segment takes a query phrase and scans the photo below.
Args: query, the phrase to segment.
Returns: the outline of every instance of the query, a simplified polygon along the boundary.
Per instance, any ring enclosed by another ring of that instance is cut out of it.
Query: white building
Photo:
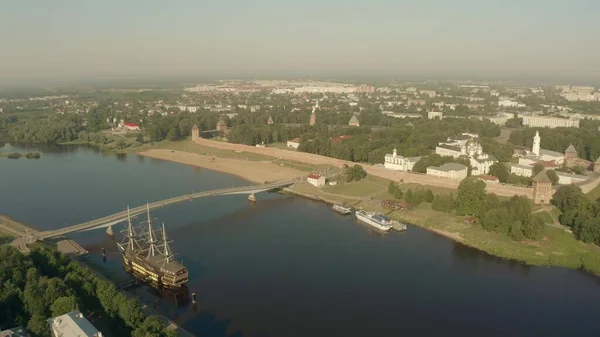
[[[483,175],[488,174],[490,167],[498,161],[491,156],[483,152],[482,146],[474,139],[476,135],[463,134],[455,139],[450,139],[445,143],[441,143],[436,147],[436,151],[435,153],[441,156],[450,156],[455,158],[466,157],[470,160],[470,164],[472,168],[471,175]]]
[[[572,127],[579,128],[580,120],[575,118],[568,119],[562,118],[542,116],[526,116],[522,115],[523,124],[532,127],[546,127],[550,128],[563,127]]]
[[[453,179],[463,179],[467,177],[468,170],[467,167],[461,164],[453,163],[447,163],[437,167],[432,166],[427,168],[427,175],[444,178]]]
[[[436,96],[436,91],[434,90],[419,90],[419,93],[422,95],[426,95],[432,98]]]
[[[518,108],[525,107],[527,106],[523,103],[520,103],[516,101],[508,99],[503,99],[505,100],[499,100],[498,102],[498,106],[503,107],[509,107]]]
[[[288,140],[287,143],[287,147],[292,147],[290,148],[298,149],[298,148],[300,144],[300,140],[299,138],[295,138],[291,140]]]
[[[428,114],[428,119],[443,119],[443,112],[439,111],[429,111]]]
[[[388,169],[402,171],[411,171],[416,163],[422,158],[420,157],[408,157],[398,156],[396,148],[395,147],[392,154],[386,154],[385,157],[384,167]]]
[[[48,319],[52,336],[57,337],[102,337],[102,333],[95,328],[79,311],[74,311],[63,315]]]
[[[564,154],[559,152],[549,150],[541,149],[541,138],[538,131],[533,140],[532,150],[527,155],[519,157],[518,164],[511,165],[511,172],[519,176],[528,177],[532,177],[533,173],[532,171],[534,165],[540,162],[550,162],[558,166],[562,165],[564,162]]]
[[[512,164],[511,167],[511,173],[512,173],[518,176],[527,177],[532,177],[533,173],[533,166],[527,165]]]
[[[589,178],[588,177],[583,175],[579,175],[562,172],[556,171],[555,172],[559,179],[558,180],[558,184],[561,185],[569,185],[573,183],[577,183],[585,181]]]
[[[403,113],[393,113],[393,112],[390,114],[385,114],[387,115],[396,118],[403,118],[401,119],[410,118],[423,118],[423,116],[419,114]]]
[[[316,187],[326,186],[326,178],[318,174],[311,174],[307,176],[307,182],[311,184]]]

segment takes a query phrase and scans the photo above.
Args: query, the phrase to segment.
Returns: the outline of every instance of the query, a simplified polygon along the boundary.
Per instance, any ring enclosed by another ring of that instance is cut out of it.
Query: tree
[[[178,127],[174,126],[172,126],[168,131],[166,136],[167,140],[173,141],[178,139],[180,138],[179,129]]]
[[[544,170],[544,166],[540,164],[535,164],[533,167],[532,172],[532,176],[534,176],[534,177],[538,174]]]
[[[540,240],[543,236],[545,226],[543,222],[540,218],[533,216],[532,217],[530,213],[527,220],[522,223],[522,232],[524,237],[528,239],[535,240]]]
[[[357,164],[354,165],[354,166],[347,168],[345,173],[347,182],[355,181],[359,181],[367,176],[367,174],[363,167]]]
[[[456,206],[456,200],[455,200],[453,195],[451,194],[446,194],[442,195],[436,195],[432,204],[432,209],[439,211],[449,213],[453,211],[451,210],[454,210]]]
[[[80,305],[76,297],[74,296],[69,296],[67,297],[61,297],[57,298],[51,306],[50,309],[53,317],[59,316],[79,309]]]
[[[509,211],[506,207],[502,207],[488,210],[480,223],[485,230],[506,234],[509,230],[509,226],[511,222],[511,217]]]
[[[523,235],[521,222],[519,221],[513,221],[510,225],[509,233],[508,233],[510,238],[516,241],[520,241],[523,240]]]
[[[489,174],[498,178],[500,182],[504,183],[507,182],[508,178],[510,174],[507,167],[503,163],[497,162],[490,166]]]
[[[425,193],[425,196],[424,201],[428,203],[432,203],[434,200],[434,195],[431,189],[427,189]]]
[[[523,224],[526,220],[527,221],[531,213],[531,205],[529,201],[526,197],[522,196],[514,196],[503,204],[508,208],[510,214],[513,221],[519,221]]]
[[[144,143],[144,138],[142,134],[140,134],[136,137],[135,141],[136,139],[136,142],[140,143]]]
[[[570,185],[564,185],[559,187],[556,192],[553,196],[551,203],[559,209],[564,213],[569,210],[577,210],[585,196],[582,191],[578,186],[572,184]]]
[[[122,149],[126,147],[127,147],[127,143],[122,139],[119,139],[116,143],[115,145],[117,149]]]
[[[546,172],[547,177],[551,180],[552,184],[555,185],[558,183],[559,178],[554,170],[551,170]]]
[[[520,118],[511,118],[506,121],[505,126],[508,128],[521,128],[522,124],[522,119]]]
[[[456,210],[459,215],[478,215],[482,214],[486,194],[485,189],[485,183],[479,180],[469,179],[464,179],[459,185],[458,189],[457,204]]]
[[[413,195],[413,191],[410,189],[408,189],[404,194],[404,198],[406,202],[410,203],[414,203],[414,199],[415,199]]]
[[[49,325],[46,317],[41,314],[35,313],[37,314],[33,314],[27,325],[27,329],[32,332],[35,336],[40,337],[50,337],[50,332]]]
[[[394,194],[394,198],[397,199],[402,199],[403,197],[403,191],[399,188],[397,188]]]
[[[388,193],[391,195],[395,195],[396,191],[397,191],[398,187],[393,181],[389,181],[391,182],[388,185]]]

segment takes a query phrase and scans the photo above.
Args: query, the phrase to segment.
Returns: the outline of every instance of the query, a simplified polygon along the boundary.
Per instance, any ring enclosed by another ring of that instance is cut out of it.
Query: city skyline
[[[372,2],[343,1],[291,1],[284,6],[274,1],[200,3],[185,1],[175,5],[157,1],[99,2],[64,1],[49,3],[40,1],[16,2],[6,5],[0,13],[0,36],[3,42],[0,67],[4,83],[26,83],[42,80],[72,81],[99,79],[245,77],[401,77],[486,78],[560,80],[585,83],[596,82],[600,74],[600,48],[591,42],[600,30],[600,23],[593,18],[600,8],[600,3],[584,0],[569,3],[556,1],[495,1],[491,3],[467,0],[449,3],[438,0],[418,2],[377,0]]]

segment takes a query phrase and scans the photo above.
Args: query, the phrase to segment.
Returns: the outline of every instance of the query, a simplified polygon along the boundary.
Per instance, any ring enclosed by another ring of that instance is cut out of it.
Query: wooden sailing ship
[[[170,241],[168,239],[164,224],[163,222],[161,229],[156,229],[151,218],[148,205],[147,208],[147,220],[139,223],[136,227],[132,224],[132,220],[128,213],[128,222],[126,227],[123,231],[124,241],[118,244],[123,256],[123,264],[126,271],[131,273],[135,278],[148,283],[158,289],[175,289],[183,287],[188,282],[188,269],[183,264],[175,259],[169,245]]]

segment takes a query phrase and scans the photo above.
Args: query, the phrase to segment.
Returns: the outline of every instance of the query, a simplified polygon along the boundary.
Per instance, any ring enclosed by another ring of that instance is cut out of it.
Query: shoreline
[[[600,270],[585,267],[583,261],[583,256],[580,260],[580,265],[571,264],[551,259],[547,260],[531,259],[505,255],[495,249],[493,243],[486,249],[471,242],[459,233],[442,230],[414,220],[407,221],[405,217],[395,211],[393,216],[402,221],[426,230],[452,241],[456,242],[498,258],[505,260],[512,260],[526,265],[539,266],[549,266],[573,269],[577,269],[593,275],[600,276]],[[238,170],[228,170],[216,165],[191,163],[189,160],[176,160],[170,156],[158,155],[155,153],[148,153],[156,150],[150,150],[137,153],[139,155],[155,159],[169,161],[193,166],[197,166],[221,173],[230,174],[257,183],[265,182],[253,177],[250,169],[241,175],[239,171],[239,163],[245,161],[238,159],[232,159],[218,158],[222,161],[227,160],[237,164]],[[330,204],[338,203],[338,201],[325,197],[299,191],[289,188],[283,188],[282,192],[305,198]],[[163,149],[159,151],[166,151],[172,153],[179,153],[209,158],[210,157],[192,153],[173,150],[167,150]],[[370,205],[365,205],[367,209],[376,210]],[[528,245],[524,242],[520,242],[515,245]],[[274,163],[262,163],[267,165],[276,166]],[[340,198],[350,197],[338,194]],[[301,175],[306,174],[304,171]]]

